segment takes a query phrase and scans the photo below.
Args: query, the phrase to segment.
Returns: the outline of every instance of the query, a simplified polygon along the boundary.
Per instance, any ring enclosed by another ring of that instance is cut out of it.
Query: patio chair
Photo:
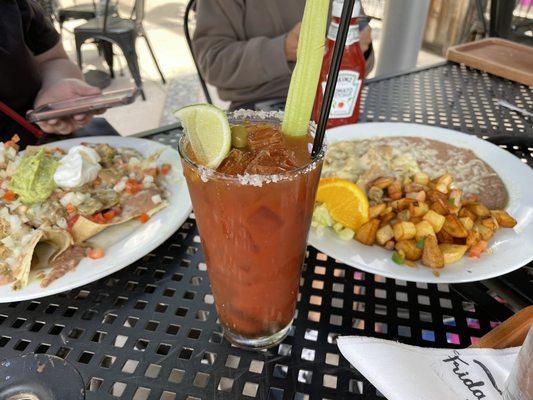
[[[122,18],[118,16],[109,15],[108,10],[109,10],[110,0],[106,0],[104,10],[104,15],[90,20],[74,29],[77,57],[79,67],[82,68],[82,60],[81,47],[88,39],[95,39],[115,44],[120,47],[126,59],[129,69],[137,87],[139,90],[143,99],[146,100],[142,82],[136,49],[136,39],[140,36],[144,38],[155,65],[159,73],[163,84],[165,84],[166,80],[157,61],[156,57],[143,25],[143,21],[145,14],[145,4],[144,0],[136,0],[134,7],[133,18]],[[112,56],[109,65],[112,77],[113,75],[113,62]]]
[[[92,19],[96,17],[96,4],[94,0],[90,3],[86,3],[76,4],[68,7],[60,8],[57,11],[57,18],[60,29],[61,33],[63,29],[63,25],[66,21],[73,20],[88,20]]]
[[[184,32],[187,44],[189,48],[194,64],[196,68],[199,80],[206,100],[209,104],[213,104],[212,99],[208,90],[205,80],[202,75],[197,62],[192,46],[191,34],[189,28],[189,19],[191,11],[196,12],[196,0],[190,0],[186,7],[184,15]]]

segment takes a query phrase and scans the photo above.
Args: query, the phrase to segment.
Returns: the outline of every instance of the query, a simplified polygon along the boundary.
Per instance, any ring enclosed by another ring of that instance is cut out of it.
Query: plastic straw
[[[335,91],[337,80],[342,59],[344,53],[345,45],[348,33],[355,0],[344,0],[339,29],[336,37],[336,41],[332,58],[328,73],[328,77],[320,112],[319,119],[312,150],[312,157],[316,156],[322,148],[327,124]]]
[[[44,132],[26,120],[16,112],[0,100],[0,113],[2,113],[16,122],[25,129],[32,134],[37,138],[44,136]]]

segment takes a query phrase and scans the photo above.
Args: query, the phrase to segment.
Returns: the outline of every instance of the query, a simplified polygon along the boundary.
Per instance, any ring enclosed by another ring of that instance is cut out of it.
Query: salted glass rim
[[[293,177],[313,171],[325,157],[327,145],[325,140],[320,151],[311,161],[302,166],[292,170],[273,174],[257,174],[231,175],[217,171],[211,168],[203,166],[191,160],[184,148],[189,139],[183,132],[179,137],[178,142],[178,149],[180,156],[190,167],[199,172],[203,179],[207,180],[214,179],[229,181],[252,185],[266,183],[272,183],[292,179]],[[229,123],[250,121],[251,122],[282,122],[284,113],[281,111],[258,111],[241,109],[231,112],[227,112]],[[310,132],[313,137],[316,129],[316,125],[312,120],[310,123]]]

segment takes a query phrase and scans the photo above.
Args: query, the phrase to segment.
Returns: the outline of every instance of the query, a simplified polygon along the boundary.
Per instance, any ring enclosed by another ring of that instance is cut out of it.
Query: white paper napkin
[[[379,390],[389,400],[496,400],[501,399],[505,381],[510,372],[514,361],[519,351],[519,347],[500,350],[488,349],[449,349],[423,348],[380,339],[350,336],[338,338],[337,343],[343,356]]]

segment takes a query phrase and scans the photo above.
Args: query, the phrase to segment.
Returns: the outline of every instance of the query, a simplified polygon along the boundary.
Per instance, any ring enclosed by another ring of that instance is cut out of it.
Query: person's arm
[[[90,95],[100,94],[100,89],[89,86],[85,83],[81,72],[77,66],[70,61],[62,45],[60,36],[38,2],[34,0],[19,1],[24,33],[25,44],[32,53],[39,68],[42,84],[39,92],[34,100],[34,107],[49,103]],[[84,125],[90,121],[92,115],[78,115],[71,118],[66,118],[59,120],[52,120],[39,123],[41,129],[48,133],[54,133],[67,134]]]
[[[45,104],[87,96],[96,95],[101,93],[100,89],[86,84],[83,80],[83,76],[79,68],[69,59],[60,40],[56,45],[49,50],[35,57],[42,77],[42,84],[41,89],[35,98],[34,107],[38,107]],[[92,114],[81,114],[71,117],[41,121],[39,124],[42,130],[48,133],[52,133],[69,134],[89,123],[92,118]]]
[[[80,70],[69,58],[60,40],[56,45],[47,51],[34,57],[36,58],[42,77],[42,84],[41,91],[44,90],[53,85],[62,79],[69,78],[83,80],[83,76]]]
[[[285,34],[273,38],[263,37],[257,37],[246,40],[243,26],[244,12],[244,3],[239,1],[225,1],[223,5],[221,0],[199,0],[197,10],[197,24],[193,41],[193,47],[201,72],[209,83],[219,88],[228,89],[238,89],[256,87],[291,72],[285,52]]]
[[[372,31],[369,24],[369,19],[365,18],[365,19],[359,21],[360,39],[360,45],[364,55],[365,59],[365,77],[370,73],[374,66],[375,61],[375,57],[374,50],[372,44]],[[361,3],[360,15],[366,15],[365,11]]]
[[[367,76],[373,68],[374,64],[374,51],[372,45],[371,29],[368,24],[364,29],[360,31],[360,45],[365,57],[365,76]]]
[[[77,98],[92,95],[96,95],[101,93],[100,89],[89,85],[84,82],[82,73],[79,69],[68,57],[60,40],[54,47],[43,53],[35,56],[42,78],[42,86],[34,102],[34,107],[38,107],[44,104]],[[45,132],[50,133],[68,134],[85,125],[92,119],[92,114],[81,114],[70,117],[39,122],[39,125]]]

